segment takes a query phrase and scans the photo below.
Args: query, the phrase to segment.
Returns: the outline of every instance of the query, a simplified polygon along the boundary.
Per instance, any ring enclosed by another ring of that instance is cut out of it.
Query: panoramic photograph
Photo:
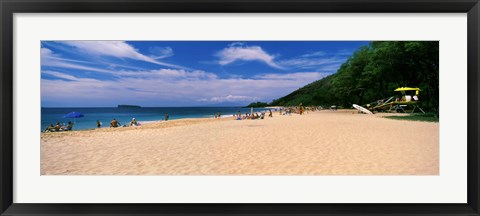
[[[439,175],[439,41],[131,41],[75,40],[71,41],[41,41],[41,78],[40,175],[297,175]]]

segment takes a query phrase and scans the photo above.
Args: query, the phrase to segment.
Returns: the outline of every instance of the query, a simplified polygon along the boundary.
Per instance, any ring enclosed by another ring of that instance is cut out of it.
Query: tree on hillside
[[[393,90],[399,87],[418,87],[422,90],[421,95],[422,107],[430,111],[438,114],[439,98],[439,41],[379,41],[360,48],[343,64],[340,67],[336,73],[321,80],[316,81],[299,89],[284,97],[275,100],[270,104],[275,105],[296,105],[301,102],[306,105],[325,105],[334,104],[349,107],[354,103],[359,104],[363,104],[394,95]]]

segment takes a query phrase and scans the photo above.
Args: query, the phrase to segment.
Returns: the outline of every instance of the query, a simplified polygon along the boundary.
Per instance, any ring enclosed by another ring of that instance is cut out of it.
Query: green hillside
[[[420,98],[422,102],[421,106],[429,112],[438,113],[439,89],[439,41],[390,41],[386,42],[373,42],[366,46],[360,48],[344,63],[341,66],[336,73],[307,85],[281,98],[274,100],[270,105],[281,106],[297,105],[301,103],[305,105],[321,105],[325,106],[334,105],[339,105],[350,108],[353,103],[362,105],[380,99],[395,95],[394,89],[405,86],[412,87],[418,87],[422,90],[420,94]]]
[[[332,103],[337,101],[337,99],[331,90],[332,86],[331,82],[335,76],[335,74],[309,84],[293,92],[288,95],[278,99],[274,100],[271,104],[273,106],[296,106],[301,103],[306,106],[317,105],[328,105]]]

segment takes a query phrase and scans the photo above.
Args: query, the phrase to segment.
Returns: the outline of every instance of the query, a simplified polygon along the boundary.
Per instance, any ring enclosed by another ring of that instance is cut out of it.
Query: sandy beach
[[[439,123],[398,120],[382,118],[384,114],[366,115],[350,110],[329,111],[325,110],[301,115],[281,116],[275,111],[274,117],[261,120],[236,120],[232,118],[212,119],[185,119],[145,124],[140,127],[116,128],[104,128],[92,130],[48,133],[41,133],[41,175],[48,175],[439,175]]]

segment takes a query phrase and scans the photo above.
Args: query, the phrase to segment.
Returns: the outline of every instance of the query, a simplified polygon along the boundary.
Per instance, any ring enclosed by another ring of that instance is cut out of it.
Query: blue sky
[[[340,65],[345,62],[352,53],[361,46],[368,45],[367,41],[338,41],[334,42],[324,41],[41,41],[41,87],[42,107],[113,107],[119,104],[132,104],[144,106],[163,106],[167,107],[184,106],[245,105],[258,101],[270,102],[314,81],[336,72]]]

